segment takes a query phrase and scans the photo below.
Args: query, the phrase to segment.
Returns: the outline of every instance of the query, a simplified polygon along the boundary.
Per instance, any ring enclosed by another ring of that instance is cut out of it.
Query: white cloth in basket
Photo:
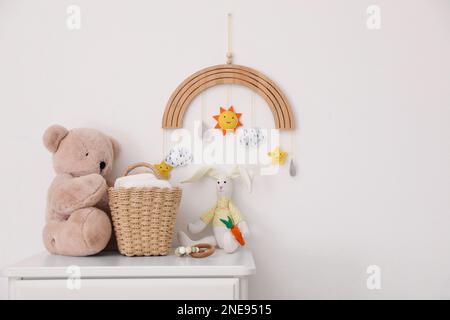
[[[115,180],[114,188],[132,188],[149,187],[168,188],[172,188],[171,184],[167,181],[156,178],[154,174],[150,173],[143,173],[121,177]]]

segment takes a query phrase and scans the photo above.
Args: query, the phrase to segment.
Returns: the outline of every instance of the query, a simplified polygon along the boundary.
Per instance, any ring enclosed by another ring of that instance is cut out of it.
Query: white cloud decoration
[[[168,155],[165,159],[165,162],[173,167],[181,167],[191,163],[192,159],[192,155],[191,151],[187,148],[182,146],[176,146],[170,150]]]
[[[260,143],[264,141],[265,140],[265,136],[260,128],[245,128],[241,130],[239,130],[239,142],[243,145],[247,147],[258,147]]]

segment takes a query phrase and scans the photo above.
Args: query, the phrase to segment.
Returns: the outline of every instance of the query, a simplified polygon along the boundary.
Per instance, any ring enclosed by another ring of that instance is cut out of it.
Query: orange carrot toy
[[[235,238],[240,245],[243,246],[245,245],[245,241],[239,228],[235,225],[234,224],[231,218],[232,217],[228,217],[228,221],[223,219],[220,219],[221,222],[228,228]]]

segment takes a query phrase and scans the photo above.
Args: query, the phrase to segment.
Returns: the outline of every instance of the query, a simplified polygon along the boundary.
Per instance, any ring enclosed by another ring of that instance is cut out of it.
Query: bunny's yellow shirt
[[[208,224],[212,221],[214,227],[225,227],[224,223],[220,219],[228,220],[228,217],[231,217],[234,225],[236,225],[243,220],[243,218],[240,212],[230,199],[225,197],[221,197],[218,201],[216,205],[207,211],[201,216],[201,220],[206,224]]]

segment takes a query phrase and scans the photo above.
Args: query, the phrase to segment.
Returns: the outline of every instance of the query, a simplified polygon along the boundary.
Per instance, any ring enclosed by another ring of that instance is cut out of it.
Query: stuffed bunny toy
[[[207,225],[212,222],[214,235],[195,241],[191,239],[182,231],[178,231],[178,240],[184,246],[190,246],[200,243],[206,243],[223,248],[225,252],[230,253],[234,252],[239,246],[245,244],[245,240],[249,235],[249,230],[246,221],[232,200],[233,186],[233,179],[241,177],[247,186],[250,193],[251,189],[251,180],[249,175],[245,169],[241,167],[236,167],[230,175],[210,167],[205,167],[200,169],[189,179],[181,183],[193,182],[197,181],[206,176],[216,179],[217,195],[217,201],[215,205],[204,213],[198,221],[188,224],[188,229],[191,233],[196,234],[204,230]]]

